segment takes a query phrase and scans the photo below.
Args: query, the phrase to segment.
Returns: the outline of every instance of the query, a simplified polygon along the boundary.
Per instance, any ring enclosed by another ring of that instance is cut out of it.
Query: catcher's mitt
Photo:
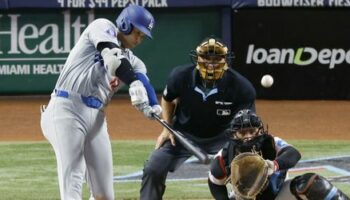
[[[236,196],[240,198],[245,199],[255,199],[258,194],[266,187],[268,179],[268,166],[263,158],[259,154],[250,152],[245,152],[247,153],[242,153],[236,156],[231,163],[231,183]]]

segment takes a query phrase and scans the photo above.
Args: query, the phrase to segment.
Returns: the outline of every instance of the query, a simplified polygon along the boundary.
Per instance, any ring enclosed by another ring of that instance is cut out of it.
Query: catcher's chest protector
[[[244,142],[241,140],[234,139],[230,140],[227,147],[228,161],[228,165],[231,163],[235,156],[236,156],[241,153],[254,151],[259,153],[265,159],[274,160],[276,157],[277,152],[276,151],[274,137],[268,134],[264,134],[256,137],[250,141]]]

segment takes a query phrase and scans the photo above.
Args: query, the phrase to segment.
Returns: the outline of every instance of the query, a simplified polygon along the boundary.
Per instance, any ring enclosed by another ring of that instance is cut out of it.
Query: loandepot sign
[[[0,75],[34,75],[59,74],[63,67],[65,60],[73,45],[76,43],[82,32],[95,17],[93,11],[86,11],[73,15],[68,11],[52,13],[49,12],[41,15],[34,14],[36,12],[25,12],[21,14],[0,14],[0,22],[1,26],[0,33]]]
[[[311,65],[317,62],[321,64],[326,65],[331,69],[332,69],[337,65],[345,63],[350,64],[350,50],[340,49],[341,48],[334,49],[330,49],[326,48],[318,50],[312,47],[301,47],[296,49],[286,48],[279,49],[277,48],[272,48],[268,49],[262,48],[256,48],[253,44],[249,44],[248,51],[246,61],[247,64],[261,64],[265,63],[270,64],[293,64],[301,66],[306,66]]]

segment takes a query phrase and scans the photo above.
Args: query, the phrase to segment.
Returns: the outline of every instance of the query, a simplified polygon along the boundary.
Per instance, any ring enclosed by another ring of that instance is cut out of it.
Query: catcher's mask
[[[237,136],[237,134],[242,133],[248,133],[254,137],[261,133],[264,133],[264,126],[262,121],[252,110],[248,109],[243,109],[245,110],[240,110],[234,117],[234,118],[231,123],[230,132],[231,132],[233,136]]]
[[[196,66],[196,68],[199,72],[202,79],[206,81],[215,81],[222,78],[223,74],[228,68],[228,61],[232,58],[232,54],[228,50],[227,46],[218,40],[213,38],[209,38],[204,40],[196,49],[192,51],[190,55],[191,55],[192,61]]]

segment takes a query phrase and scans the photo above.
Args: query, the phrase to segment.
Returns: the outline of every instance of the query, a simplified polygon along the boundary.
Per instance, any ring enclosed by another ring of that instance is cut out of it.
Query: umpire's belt
[[[87,96],[80,95],[82,102],[87,106],[93,108],[101,108],[103,104],[98,98],[91,96]],[[57,96],[67,98],[69,98],[69,94],[70,95],[68,91],[60,90],[55,89],[54,92],[56,95]]]

